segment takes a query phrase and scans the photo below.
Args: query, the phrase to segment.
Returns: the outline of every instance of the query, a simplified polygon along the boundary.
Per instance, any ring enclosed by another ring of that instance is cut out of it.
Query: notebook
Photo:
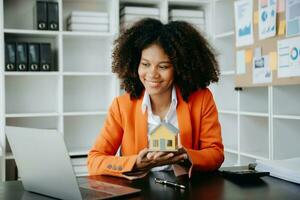
[[[70,199],[75,200],[80,199],[104,199],[116,197],[140,192],[142,190],[95,180],[87,179],[79,184],[74,173],[71,162],[62,134],[55,130],[26,128],[6,126],[6,134],[16,162],[19,174],[25,190],[61,199]]]

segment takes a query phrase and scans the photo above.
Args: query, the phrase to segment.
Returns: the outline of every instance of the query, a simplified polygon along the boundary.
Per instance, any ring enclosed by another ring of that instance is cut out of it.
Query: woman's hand
[[[178,163],[188,158],[188,157],[185,151],[182,151],[178,154],[167,152],[162,152],[158,151],[148,152],[148,151],[147,147],[139,152],[135,165],[133,170],[142,171],[147,171],[154,167],[172,164]]]

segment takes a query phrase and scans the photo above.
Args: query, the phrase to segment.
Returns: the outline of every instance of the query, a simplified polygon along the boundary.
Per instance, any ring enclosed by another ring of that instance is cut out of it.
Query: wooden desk
[[[152,172],[145,178],[138,180],[130,181],[123,179],[105,176],[100,176],[88,177],[91,179],[95,179],[118,184],[142,189],[141,193],[126,197],[125,199],[153,199],[157,200],[161,199],[165,200],[172,199],[202,199],[206,200],[221,199],[247,199],[251,200],[262,199],[274,199],[287,200],[300,199],[300,184],[295,184],[271,177],[265,177],[251,181],[247,180],[228,180],[217,173],[196,175],[190,180],[186,177],[175,178],[172,172]],[[0,182],[0,199],[11,200],[38,200],[49,200],[49,198],[32,193],[24,191],[21,181]],[[186,185],[187,189],[184,190],[158,184],[153,181],[155,177],[163,178]]]

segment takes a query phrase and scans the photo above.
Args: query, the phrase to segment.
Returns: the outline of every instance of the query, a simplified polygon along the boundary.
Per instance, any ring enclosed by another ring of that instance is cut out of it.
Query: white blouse
[[[158,115],[153,114],[151,104],[150,97],[146,90],[145,92],[142,104],[142,112],[145,113],[147,109],[148,115],[148,134],[158,125],[162,122],[162,121]],[[172,90],[171,103],[168,111],[166,115],[163,120],[164,121],[171,124],[177,128],[178,128],[177,112],[176,111],[177,103],[177,99],[175,86],[173,86]],[[171,170],[171,165],[167,165],[165,166],[161,166],[152,168],[151,171],[158,171],[167,170]]]

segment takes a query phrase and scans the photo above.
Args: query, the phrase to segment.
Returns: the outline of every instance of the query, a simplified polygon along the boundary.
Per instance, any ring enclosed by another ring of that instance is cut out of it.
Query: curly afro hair
[[[217,82],[219,78],[219,66],[216,60],[214,50],[205,39],[193,26],[186,22],[180,21],[174,21],[164,24],[158,20],[150,18],[146,18],[137,22],[130,28],[125,31],[115,40],[113,52],[112,56],[113,60],[112,65],[112,72],[117,73],[119,78],[121,79],[121,87],[130,94],[131,99],[136,99],[140,97],[144,89],[143,85],[139,78],[138,72],[138,68],[142,54],[142,50],[154,44],[159,45],[169,57],[175,72],[174,83],[180,90],[182,96],[185,101],[188,101],[189,96],[196,90],[205,88],[212,82]]]

